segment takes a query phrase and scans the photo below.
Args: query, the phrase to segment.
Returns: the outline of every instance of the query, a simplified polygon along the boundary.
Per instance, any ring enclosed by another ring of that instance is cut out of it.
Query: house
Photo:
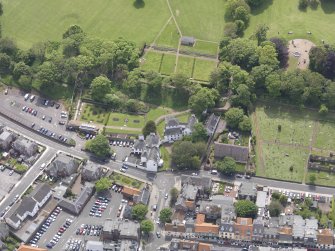
[[[243,163],[247,163],[249,156],[249,148],[247,147],[235,145],[220,143],[215,142],[214,145],[214,158],[220,160],[224,158],[225,157],[232,157],[236,162]]]
[[[142,203],[140,204],[147,205],[148,205],[150,196],[150,192],[149,188],[143,187],[140,193],[141,194],[135,195],[134,196],[134,202],[137,204]]]
[[[202,193],[206,190],[210,190],[212,186],[212,182],[211,178],[207,177],[196,176],[186,175],[181,175],[181,181],[182,185],[187,184],[191,184],[198,187],[199,188],[201,193]]]
[[[175,205],[176,210],[189,211],[190,211],[194,210],[196,205],[195,204],[197,199],[199,195],[199,189],[198,187],[191,184],[187,184],[187,183],[183,185],[181,192],[178,197],[176,202]]]
[[[155,172],[157,172],[158,168],[158,167],[162,165],[162,161],[160,157],[160,152],[159,148],[160,144],[160,140],[158,136],[154,133],[150,133],[145,139],[145,141],[143,136],[140,136],[138,140],[135,141],[133,146],[132,149],[132,153],[140,156],[141,164],[140,166],[136,166],[136,167],[144,169],[148,171]]]
[[[220,116],[216,116],[213,112],[209,117],[205,123],[205,128],[207,132],[208,136],[210,136],[214,135],[215,132],[217,127],[220,120]]]
[[[199,213],[204,214],[205,214],[206,218],[206,220],[217,220],[221,219],[221,222],[226,222],[232,220],[236,218],[235,209],[233,202],[233,198],[229,197],[226,197],[222,195],[213,195],[211,201],[206,201],[204,200],[200,201],[199,208]]]
[[[317,243],[323,247],[328,247],[332,245],[333,245],[334,241],[334,234],[333,230],[329,229],[319,229],[317,232]]]
[[[220,238],[227,239],[235,239],[234,232],[235,232],[234,228],[234,224],[236,224],[232,221],[226,220],[228,221],[222,221],[221,223],[219,235],[220,235]]]
[[[171,223],[165,223],[165,231],[172,232],[177,232],[182,233],[186,232],[186,228],[185,224],[184,224],[180,222],[174,221]]]
[[[265,212],[265,209],[267,205],[267,192],[263,191],[257,191],[256,205],[258,208],[258,216],[264,216]]]
[[[21,224],[28,216],[32,218],[36,215],[39,210],[48,200],[52,195],[52,193],[51,189],[48,184],[42,183],[37,186],[34,190],[29,197],[27,197],[23,198],[21,202],[17,204],[15,208],[11,212],[7,214],[5,219],[8,225],[15,229],[19,229],[19,228]]]
[[[140,195],[141,191],[139,189],[133,188],[126,186],[124,186],[121,192],[125,198],[132,200],[134,200],[135,197]]]
[[[192,48],[195,43],[195,38],[193,37],[186,36],[182,36],[180,40],[181,45],[188,46],[192,46]]]
[[[234,225],[234,229],[235,233],[234,233],[236,241],[237,240],[250,241],[252,240],[253,228],[253,222],[252,218],[244,218],[238,217]]]
[[[305,220],[299,215],[294,215],[293,222],[292,230],[293,242],[298,244],[302,244],[304,240],[305,224]]]
[[[196,220],[194,226],[194,232],[202,236],[219,236],[219,225],[217,225],[210,223],[205,222],[205,215],[203,214],[197,214]]]
[[[224,197],[225,199],[224,203],[221,204],[221,209],[222,207],[221,214],[221,223],[229,221],[234,220],[236,219],[235,206],[234,208],[233,198],[229,197]]]
[[[245,200],[245,199],[249,200],[254,201],[256,200],[257,192],[256,186],[254,183],[250,182],[242,182],[239,188],[238,194],[238,198],[241,200]]]
[[[22,155],[27,156],[25,157],[30,157],[36,154],[38,150],[38,145],[34,142],[27,139],[23,137],[20,137],[14,141],[12,145],[13,149],[18,152]]]
[[[279,227],[278,232],[278,243],[284,245],[292,245],[293,238],[292,236],[293,232],[292,231],[292,227],[288,226],[282,226],[284,227]]]
[[[307,246],[315,246],[317,243],[318,224],[318,220],[313,218],[314,219],[305,219],[304,238],[304,245]]]
[[[0,221],[0,240],[4,240],[7,236],[8,238],[9,233],[9,229],[7,225],[4,221]]]
[[[198,121],[195,115],[193,113],[189,118],[187,123],[180,123],[178,119],[174,117],[168,117],[165,119],[164,140],[166,142],[173,142],[182,139],[184,135],[191,135],[193,131],[194,126]]]
[[[18,251],[47,251],[47,249],[35,247],[29,246],[30,245],[21,244],[17,250]]]
[[[103,174],[103,169],[102,167],[91,162],[88,162],[83,166],[81,172],[83,181],[95,181],[101,178]]]
[[[47,174],[51,176],[52,177],[58,178],[62,178],[70,176],[72,174],[76,173],[79,166],[79,161],[73,157],[63,154],[58,154],[57,156],[45,170]]]
[[[257,217],[253,222],[253,228],[252,241],[255,242],[261,242],[263,241],[264,229],[264,222],[262,218],[263,217]]]
[[[200,214],[204,214],[206,218],[206,220],[216,220],[220,218],[221,216],[222,210],[221,205],[220,205],[205,201],[201,201],[200,203],[199,212]]]
[[[140,237],[140,225],[139,223],[127,220],[127,219],[122,221],[118,220],[110,219],[106,219],[104,222],[102,233],[102,240],[105,241],[115,241],[125,239],[138,241]]]
[[[265,229],[264,227],[263,241],[267,243],[278,243],[279,235],[279,221],[278,217],[273,217],[267,221],[266,224]]]
[[[94,184],[86,182],[84,186],[82,188],[80,192],[74,199],[66,198],[61,199],[58,204],[61,207],[65,210],[75,215],[79,215],[82,210],[88,201],[91,197],[94,191]]]
[[[11,144],[15,138],[13,133],[10,132],[5,130],[6,131],[3,131],[0,135],[0,148],[3,150],[7,151],[10,147]]]

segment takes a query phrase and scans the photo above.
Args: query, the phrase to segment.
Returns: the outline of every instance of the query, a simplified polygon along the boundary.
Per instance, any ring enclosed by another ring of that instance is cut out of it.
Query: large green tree
[[[146,136],[150,134],[151,133],[156,133],[157,130],[155,122],[151,120],[149,120],[146,124],[142,130],[143,135]]]
[[[110,93],[111,91],[111,82],[107,77],[103,76],[99,76],[94,79],[91,84],[91,95],[94,100],[98,101],[102,101],[106,94]]]
[[[193,112],[197,114],[201,114],[204,110],[214,107],[219,95],[216,89],[210,89],[203,87],[205,88],[202,88],[189,98],[189,106],[192,110]]]
[[[110,147],[108,139],[103,135],[99,134],[93,139],[87,141],[85,145],[85,149],[88,151],[92,152],[94,154],[98,157],[103,158],[108,157],[110,154]]]
[[[243,120],[244,114],[243,110],[239,108],[230,108],[225,114],[225,119],[229,127],[230,126],[232,128],[237,128],[240,122]]]
[[[278,217],[282,211],[283,209],[282,205],[281,204],[278,200],[272,200],[269,206],[269,212],[271,217]]]
[[[258,208],[257,207],[254,202],[247,200],[239,200],[234,204],[237,216],[240,217],[249,217],[254,218],[256,217]]]
[[[234,159],[230,157],[226,157],[221,161],[217,161],[215,164],[216,169],[221,173],[225,175],[233,175],[236,171],[236,163]]]
[[[208,137],[207,132],[203,124],[201,123],[197,123],[193,126],[192,135],[191,133],[192,142],[197,142],[206,141]]]
[[[159,218],[162,223],[171,222],[172,213],[172,209],[170,208],[165,208],[160,211]]]
[[[141,221],[140,227],[141,231],[142,231],[146,234],[148,234],[154,230],[154,225],[152,221],[147,219],[148,220],[145,220]]]
[[[132,217],[133,219],[141,221],[145,219],[146,213],[147,215],[148,210],[147,206],[142,204],[138,204],[134,206],[133,205],[132,212]]]
[[[100,179],[95,183],[95,187],[98,193],[104,191],[108,190],[112,185],[112,181],[107,177],[104,177]]]
[[[200,158],[205,151],[205,144],[203,143],[193,143],[189,141],[180,141],[174,143],[172,149],[172,155],[171,153],[172,163],[179,169],[199,169],[200,167]]]

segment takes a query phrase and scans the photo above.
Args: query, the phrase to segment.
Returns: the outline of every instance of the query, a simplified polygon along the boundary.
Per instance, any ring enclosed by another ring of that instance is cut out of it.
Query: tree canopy
[[[241,123],[243,121],[244,117],[244,113],[242,109],[238,108],[230,108],[225,114],[225,119],[229,127],[234,128],[238,128],[239,123]]]
[[[226,157],[221,161],[217,161],[215,164],[215,168],[221,173],[225,175],[233,175],[236,171],[236,163],[234,159],[230,157]]]
[[[147,215],[148,210],[147,206],[146,206],[142,204],[138,204],[134,206],[133,205],[132,212],[132,217],[133,219],[141,221],[145,219],[146,213]]]
[[[140,227],[141,231],[142,231],[146,234],[148,234],[154,230],[154,225],[152,221],[147,219],[148,220],[145,220],[141,221]]]
[[[149,120],[146,124],[142,130],[143,135],[146,136],[150,134],[151,133],[156,133],[157,130],[155,122],[151,120]]]
[[[87,141],[85,145],[85,148],[86,150],[91,152],[97,156],[97,157],[104,158],[110,155],[110,147],[108,139],[104,136],[100,134],[93,139]]]
[[[249,217],[254,218],[256,217],[258,208],[257,207],[254,202],[247,200],[239,200],[234,204],[236,212],[236,213],[238,217]]]
[[[101,178],[95,183],[95,187],[98,193],[109,189],[112,185],[112,181],[107,177],[103,177]]]
[[[199,90],[193,95],[190,97],[189,102],[189,106],[195,114],[200,114],[205,110],[211,108],[213,108],[219,96],[217,90],[213,89],[209,89],[204,87]]]
[[[111,91],[111,82],[107,77],[103,76],[99,76],[94,79],[91,84],[91,95],[94,100],[98,101],[102,101],[106,95],[107,94]]]
[[[173,144],[171,158],[172,158],[172,162],[177,168],[181,170],[184,169],[194,169],[196,170],[200,168],[200,158],[205,151],[206,148],[204,143],[198,142],[200,143],[193,143],[189,141],[178,141]]]
[[[172,213],[172,209],[170,208],[165,208],[160,211],[159,218],[162,223],[171,222]]]
[[[191,136],[192,140],[192,142],[202,142],[206,141],[208,137],[207,132],[203,124],[201,123],[197,123],[195,124],[194,124]]]

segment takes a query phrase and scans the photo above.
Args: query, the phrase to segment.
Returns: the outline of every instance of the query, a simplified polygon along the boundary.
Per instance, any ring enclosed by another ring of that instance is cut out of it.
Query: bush
[[[299,9],[303,10],[307,10],[306,9],[308,6],[308,0],[299,0]]]

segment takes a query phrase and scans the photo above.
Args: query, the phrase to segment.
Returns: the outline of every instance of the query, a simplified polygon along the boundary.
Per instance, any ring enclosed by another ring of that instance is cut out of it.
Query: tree
[[[205,87],[203,88],[202,88],[189,98],[189,106],[193,111],[193,112],[197,114],[201,114],[204,110],[209,109],[214,107],[219,95],[216,89],[209,89]]]
[[[221,173],[225,175],[233,175],[236,171],[236,163],[234,159],[230,157],[226,157],[222,160],[224,161],[217,161],[215,164],[216,169]]]
[[[171,222],[172,213],[172,209],[170,208],[165,208],[161,210],[160,213],[159,218],[161,223]]]
[[[146,206],[142,204],[139,204],[135,205],[132,209],[132,217],[133,219],[141,221],[145,219],[146,213],[147,215],[148,210],[147,206]]]
[[[56,84],[60,82],[62,78],[62,73],[60,68],[55,64],[51,62],[44,62],[43,64],[39,66],[38,71],[36,78],[39,83],[40,81],[42,92],[49,91],[47,90],[55,84]]]
[[[236,213],[238,217],[248,217],[255,218],[256,214],[257,216],[257,211],[258,209],[254,202],[247,200],[238,200],[240,201],[236,202],[234,206],[235,206]]]
[[[268,65],[273,69],[277,69],[279,65],[279,62],[277,58],[277,53],[275,47],[275,45],[270,42],[267,42],[272,44],[267,44],[261,47],[260,45],[257,49],[257,51],[259,59],[259,64],[263,64]]]
[[[87,141],[85,145],[85,149],[88,151],[92,152],[94,154],[98,157],[103,158],[108,157],[110,154],[110,147],[108,139],[103,135],[99,134],[93,139]]]
[[[84,32],[80,26],[76,25],[71,25],[63,34],[63,39],[65,39],[72,36],[79,34],[84,34]]]
[[[327,114],[328,113],[328,109],[326,105],[322,104],[321,105],[319,110],[319,114],[323,116]]]
[[[257,7],[263,4],[266,0],[247,0],[247,3],[252,7]]]
[[[256,29],[253,35],[257,41],[258,46],[260,46],[262,42],[263,42],[267,40],[267,33],[269,29],[269,27],[267,25],[263,24],[259,24],[256,28]]]
[[[206,141],[208,137],[207,132],[205,128],[202,123],[197,123],[193,126],[192,135],[191,133],[192,142]]]
[[[155,122],[151,120],[149,120],[146,124],[142,130],[143,135],[146,136],[150,134],[151,133],[156,133],[157,130]]]
[[[103,177],[101,178],[95,183],[95,187],[98,193],[104,191],[108,190],[112,185],[112,181],[107,177]]]
[[[299,0],[299,6],[298,4],[299,9],[303,10],[307,10],[306,9],[308,6],[308,0]]]
[[[234,22],[228,22],[224,27],[224,35],[231,38],[236,38],[238,37],[237,33],[238,35],[238,28],[236,23]]]
[[[243,0],[230,0],[227,2],[225,14],[226,18],[230,19],[231,20],[236,20],[239,18],[236,18],[236,10],[241,7],[245,9],[248,13],[249,15],[250,11],[250,8],[248,4]]]
[[[266,77],[265,82],[266,87],[269,94],[273,97],[279,97],[281,94],[281,80],[280,76],[277,72],[273,72]]]
[[[0,16],[4,15],[3,14],[3,5],[1,1],[0,3]]]
[[[309,179],[310,183],[314,185],[316,180],[316,175],[315,174],[311,174],[309,177]]]
[[[146,234],[148,234],[154,230],[154,225],[152,221],[150,220],[144,220],[142,221],[141,222],[140,227],[141,231],[142,231]]]
[[[127,79],[123,81],[123,85],[124,90],[126,90],[128,95],[132,98],[137,98],[140,96],[141,92],[141,83],[142,73],[140,69],[136,68],[128,74]]]
[[[277,192],[273,192],[271,196],[272,196],[272,199],[279,200],[281,194]]]
[[[23,62],[19,62],[14,65],[13,73],[13,77],[16,81],[17,80],[22,76],[20,75],[29,75],[31,74],[30,67]]]
[[[271,217],[278,217],[282,211],[283,209],[283,208],[279,201],[277,200],[272,200],[269,206],[269,212]]]
[[[233,16],[233,20],[239,20],[243,21],[243,22],[246,26],[249,22],[250,18],[250,9],[249,9],[244,6],[239,6],[235,11]]]
[[[171,153],[172,162],[177,168],[181,170],[186,169],[199,169],[200,167],[200,159],[201,155],[205,152],[205,144],[203,143],[194,143],[187,141],[180,141],[174,143],[172,149],[172,155]]]
[[[261,66],[256,66],[252,68],[251,75],[255,83],[255,87],[258,89],[263,89],[265,86],[265,80],[268,75],[273,71],[272,67],[271,67],[267,65],[259,65]]]
[[[232,103],[237,106],[240,105],[247,108],[250,105],[253,98],[253,96],[251,92],[250,91],[248,86],[244,84],[242,84],[238,86],[236,90],[236,94],[232,96]]]
[[[8,57],[8,55],[4,53],[0,53],[0,74],[6,74],[10,73],[11,59],[9,55]]]
[[[102,101],[106,94],[110,93],[111,89],[111,82],[107,77],[103,76],[99,76],[94,79],[91,84],[91,95],[94,100],[98,101]]]
[[[243,115],[243,120],[239,123],[238,128],[243,132],[250,132],[252,128],[251,122],[249,117],[245,115],[244,117]]]
[[[279,66],[282,68],[286,68],[288,65],[289,54],[288,49],[287,42],[285,39],[279,38],[274,37],[269,40],[275,45],[275,47],[277,54],[277,58],[279,61]]]
[[[237,128],[239,124],[243,119],[244,117],[244,113],[242,109],[238,108],[230,108],[225,114],[225,119],[229,127],[233,128]]]
[[[170,197],[171,195],[170,200],[170,206],[172,206],[172,208],[177,200],[179,193],[178,189],[174,187],[170,190]]]
[[[5,53],[8,55],[13,57],[16,56],[17,52],[18,52],[18,48],[15,41],[9,38],[1,38],[0,41],[0,52]]]
[[[287,200],[288,200],[287,196],[286,196],[283,194],[282,194],[279,199],[279,201],[281,204],[281,205],[285,206],[287,204]]]

